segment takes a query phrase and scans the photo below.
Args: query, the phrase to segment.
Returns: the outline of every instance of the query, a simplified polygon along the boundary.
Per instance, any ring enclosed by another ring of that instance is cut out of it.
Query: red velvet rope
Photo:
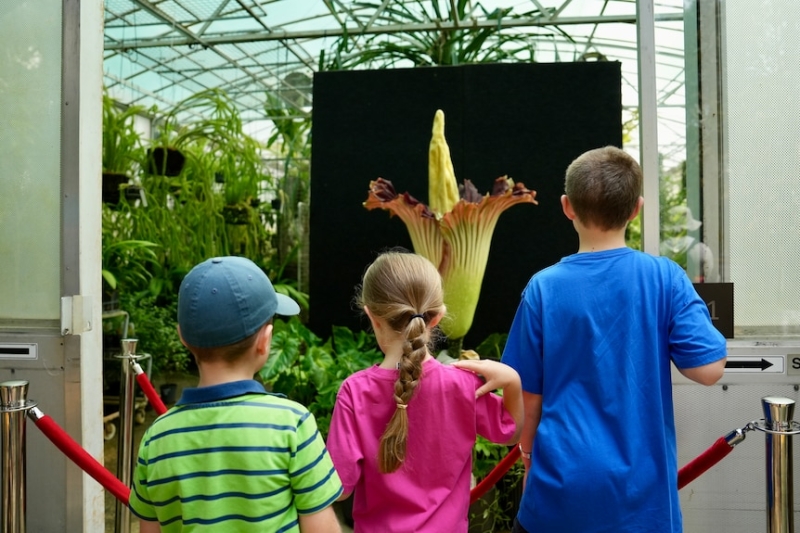
[[[136,380],[142,390],[156,413],[159,415],[166,413],[167,409],[160,397],[155,390],[144,371],[136,375]]]
[[[126,486],[93,457],[74,441],[50,416],[45,415],[38,419],[34,419],[35,424],[52,442],[60,450],[78,466],[92,477],[121,502],[128,506],[130,489]]]
[[[520,451],[518,446],[514,446],[509,452],[484,479],[473,488],[470,493],[470,504],[474,503],[489,491],[510,469],[520,457]]]
[[[724,437],[720,437],[710,448],[679,470],[678,477],[678,486],[679,490],[698,477],[730,453],[734,449]],[[481,482],[470,491],[470,504],[474,503],[489,491],[510,469],[520,456],[519,446],[515,446],[509,452]]]
[[[682,468],[680,470],[678,474],[678,488],[679,490],[698,477],[707,470],[713,466],[732,451],[733,448],[724,437],[720,437],[713,445],[704,452]]]

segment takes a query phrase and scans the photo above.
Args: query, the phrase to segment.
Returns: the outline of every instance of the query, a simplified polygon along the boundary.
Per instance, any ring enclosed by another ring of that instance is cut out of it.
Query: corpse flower
[[[536,203],[535,192],[505,176],[495,179],[492,192],[482,196],[470,180],[464,180],[463,185],[457,186],[449,151],[444,135],[444,113],[440,110],[436,110],[429,153],[429,205],[423,204],[408,193],[398,194],[390,180],[379,178],[371,182],[368,197],[364,205],[369,210],[378,208],[387,210],[401,219],[407,227],[415,252],[427,258],[438,268],[443,280],[444,298],[447,309],[447,319],[442,321],[440,327],[447,337],[453,356],[458,357],[463,339],[472,324],[486,267],[493,232],[500,214],[513,205],[524,203]]]

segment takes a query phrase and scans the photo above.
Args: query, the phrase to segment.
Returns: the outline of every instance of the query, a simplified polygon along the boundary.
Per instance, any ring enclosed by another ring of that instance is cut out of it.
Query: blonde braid
[[[437,270],[426,258],[412,253],[388,252],[378,257],[366,270],[357,302],[361,308],[368,307],[371,315],[385,321],[396,332],[403,336],[403,353],[398,364],[399,376],[394,385],[393,398],[396,408],[380,440],[378,456],[379,472],[388,473],[398,470],[405,459],[409,421],[407,408],[422,377],[422,364],[429,352],[428,347],[431,340],[430,321],[445,312],[441,279]]]
[[[422,363],[428,353],[427,345],[429,334],[426,323],[422,317],[418,317],[410,322],[406,330],[407,337],[403,345],[403,354],[399,363],[399,376],[394,385],[394,397],[397,407],[380,441],[378,458],[379,472],[388,473],[396,471],[405,459],[405,455],[408,435],[408,420],[407,407],[422,376]]]

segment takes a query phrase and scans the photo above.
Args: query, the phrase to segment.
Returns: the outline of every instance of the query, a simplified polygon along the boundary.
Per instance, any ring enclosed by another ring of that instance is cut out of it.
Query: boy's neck
[[[253,379],[254,373],[251,365],[239,365],[216,361],[217,362],[207,362],[199,364],[198,367],[200,377],[197,387],[205,387],[238,381]]]
[[[578,253],[597,252],[627,247],[625,240],[625,227],[618,229],[607,231],[595,228],[577,227],[579,238],[579,246]]]

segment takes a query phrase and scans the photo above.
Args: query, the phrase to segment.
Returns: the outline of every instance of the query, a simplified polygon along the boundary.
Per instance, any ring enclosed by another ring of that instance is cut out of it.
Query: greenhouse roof
[[[636,0],[381,0],[371,1],[325,0],[105,0],[104,83],[110,95],[123,104],[136,104],[163,110],[200,91],[212,88],[224,90],[234,101],[255,136],[270,129],[270,110],[279,105],[295,116],[310,115],[313,73],[322,69],[391,68],[475,62],[565,62],[599,60],[621,61],[623,80],[623,107],[629,112],[638,106]],[[685,115],[683,32],[683,0],[655,1],[657,84],[661,152],[668,158],[682,159]],[[439,44],[447,40],[455,46],[442,49]]]

